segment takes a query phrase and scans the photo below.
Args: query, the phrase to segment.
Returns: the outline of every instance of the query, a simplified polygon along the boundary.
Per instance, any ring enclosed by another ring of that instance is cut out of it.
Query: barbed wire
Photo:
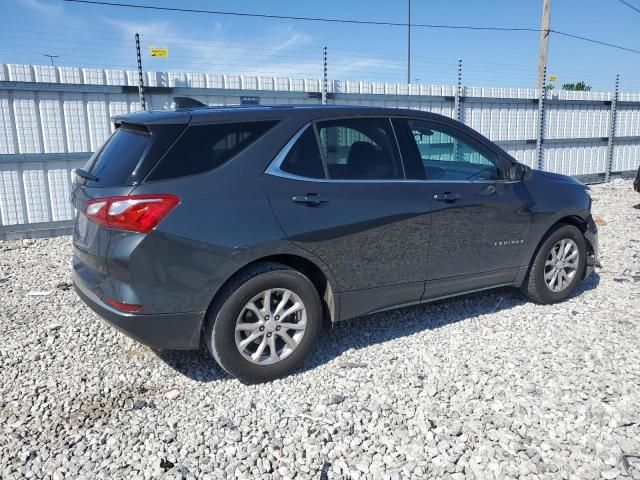
[[[322,78],[322,45],[304,40],[298,42],[272,40],[268,42],[235,44],[226,39],[153,34],[140,34],[143,50],[143,67],[149,71],[180,71],[198,73],[256,75],[286,77]],[[131,34],[124,32],[113,35],[111,31],[88,27],[78,27],[72,32],[55,25],[24,24],[8,26],[0,32],[0,39],[4,36],[13,41],[0,43],[0,63],[18,63],[45,64],[44,54],[58,55],[56,62],[62,65],[91,68],[126,70],[136,70],[135,47]],[[359,80],[395,83],[406,83],[404,52],[390,51],[383,48],[369,49],[355,48],[329,47],[329,78],[340,80]],[[536,68],[530,64],[485,61],[473,58],[468,60],[463,59],[463,85],[471,86],[535,88]],[[454,85],[457,81],[457,59],[433,55],[413,54],[412,83],[439,85]],[[554,87],[558,89],[565,83],[584,81],[595,90],[612,90],[616,77],[602,72],[569,68],[551,64],[548,70],[559,78]],[[148,54],[149,46],[169,46],[172,52],[170,59],[155,59]],[[640,89],[640,83],[622,74],[621,90]],[[82,42],[92,53],[77,49],[78,42]],[[41,36],[47,34],[47,42],[39,41],[34,34]],[[14,46],[20,44],[28,53],[18,52]]]

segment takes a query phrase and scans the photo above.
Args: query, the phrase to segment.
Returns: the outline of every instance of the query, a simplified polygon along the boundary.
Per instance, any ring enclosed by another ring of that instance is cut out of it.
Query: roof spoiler
[[[172,98],[175,103],[175,109],[186,108],[192,108],[207,107],[207,105],[199,101],[189,97],[184,97],[178,96]]]

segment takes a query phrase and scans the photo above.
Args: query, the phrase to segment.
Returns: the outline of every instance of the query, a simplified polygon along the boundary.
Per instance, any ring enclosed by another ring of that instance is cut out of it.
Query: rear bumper
[[[161,314],[130,314],[117,311],[104,302],[90,290],[80,275],[75,270],[72,277],[75,289],[80,298],[95,312],[118,330],[135,340],[154,349],[181,350],[197,350],[200,345],[200,335],[204,312]]]
[[[584,234],[585,238],[591,247],[587,257],[587,262],[586,266],[585,277],[589,276],[594,271],[595,267],[600,267],[598,235],[597,227],[592,217],[590,215],[587,224],[587,228]]]

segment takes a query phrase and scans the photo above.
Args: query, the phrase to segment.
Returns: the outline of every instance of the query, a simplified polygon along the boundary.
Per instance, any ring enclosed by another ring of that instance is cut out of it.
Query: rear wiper
[[[88,180],[98,182],[99,178],[83,169],[75,169],[76,176],[77,175]]]

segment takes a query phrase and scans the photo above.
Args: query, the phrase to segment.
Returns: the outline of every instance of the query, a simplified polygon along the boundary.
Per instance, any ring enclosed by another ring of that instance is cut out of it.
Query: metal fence
[[[191,96],[210,105],[318,103],[325,97],[328,104],[352,104],[408,108],[434,112],[458,119],[497,142],[518,160],[532,167],[575,176],[586,181],[606,181],[612,175],[627,175],[640,166],[640,93],[552,91],[543,93],[533,89],[464,87],[461,83],[442,86],[356,81],[324,80],[173,72],[144,72],[146,106],[153,109],[171,108],[173,96]],[[67,231],[74,213],[69,198],[73,169],[81,166],[112,132],[111,116],[140,110],[137,71],[107,70],[84,68],[0,64],[0,238],[49,235],[59,231]]]

